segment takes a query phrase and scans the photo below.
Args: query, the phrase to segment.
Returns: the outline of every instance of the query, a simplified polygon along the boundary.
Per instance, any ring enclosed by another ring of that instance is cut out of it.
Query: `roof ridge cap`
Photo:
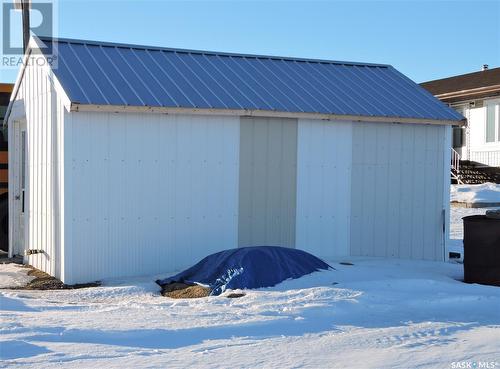
[[[338,65],[366,67],[392,68],[392,66],[388,64],[368,63],[363,62],[343,61],[321,59],[294,57],[286,56],[251,54],[241,53],[221,52],[215,51],[175,48],[121,43],[117,43],[102,41],[89,40],[65,38],[39,36],[39,39],[45,42],[62,42],[75,44],[101,46],[108,47],[127,48],[141,50],[153,50],[171,52],[188,53],[204,55],[224,56],[235,57],[265,59],[291,61]]]

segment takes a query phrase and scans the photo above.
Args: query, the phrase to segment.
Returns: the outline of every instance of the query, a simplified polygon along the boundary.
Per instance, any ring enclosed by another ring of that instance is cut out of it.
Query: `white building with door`
[[[10,145],[10,254],[25,255],[25,261],[69,284],[123,276],[151,274],[181,269],[214,252],[235,247],[269,245],[300,248],[328,260],[356,255],[435,260],[444,260],[449,211],[449,172],[451,128],[464,118],[389,65],[207,52],[73,40],[32,38],[28,54],[41,50],[43,57],[57,56],[57,65],[28,65],[20,71],[7,116]]]
[[[421,85],[442,101],[450,105],[467,119],[467,123],[462,127],[455,127],[453,131],[453,148],[459,153],[461,160],[469,160],[485,166],[494,167],[500,167],[500,68],[489,69],[486,65],[482,71],[426,82]]]

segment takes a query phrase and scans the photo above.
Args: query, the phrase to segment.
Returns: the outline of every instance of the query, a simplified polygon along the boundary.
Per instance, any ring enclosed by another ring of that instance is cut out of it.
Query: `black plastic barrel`
[[[464,226],[464,281],[468,283],[476,283],[500,286],[500,219],[489,218],[484,215],[468,216],[463,218]]]

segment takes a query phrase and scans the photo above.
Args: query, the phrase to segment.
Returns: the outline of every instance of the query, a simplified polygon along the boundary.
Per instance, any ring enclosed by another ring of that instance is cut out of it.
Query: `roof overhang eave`
[[[395,117],[383,116],[365,116],[334,114],[301,112],[291,112],[264,110],[234,109],[187,108],[173,107],[128,106],[108,105],[82,104],[72,102],[70,108],[70,112],[97,112],[120,113],[148,113],[171,114],[210,115],[235,116],[246,116],[265,117],[288,118],[315,119],[321,120],[342,121],[376,122],[381,123],[418,124],[449,125],[461,126],[465,125],[465,119],[461,120],[449,120],[418,118]]]
[[[471,89],[462,90],[439,94],[435,95],[435,97],[441,100],[446,100],[454,98],[472,98],[475,96],[482,95],[490,93],[500,93],[500,85],[493,85],[491,86],[483,87]]]

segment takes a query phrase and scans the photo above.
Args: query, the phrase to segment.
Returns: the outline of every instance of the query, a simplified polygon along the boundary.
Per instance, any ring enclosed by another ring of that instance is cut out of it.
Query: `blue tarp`
[[[331,268],[328,264],[316,257],[304,251],[290,248],[270,246],[259,246],[255,247],[246,247],[227,250],[207,256],[195,265],[177,275],[161,280],[155,281],[162,287],[171,283],[200,284],[210,287],[212,295],[219,295],[227,289],[249,289],[273,286],[287,279],[295,279],[319,270]]]

